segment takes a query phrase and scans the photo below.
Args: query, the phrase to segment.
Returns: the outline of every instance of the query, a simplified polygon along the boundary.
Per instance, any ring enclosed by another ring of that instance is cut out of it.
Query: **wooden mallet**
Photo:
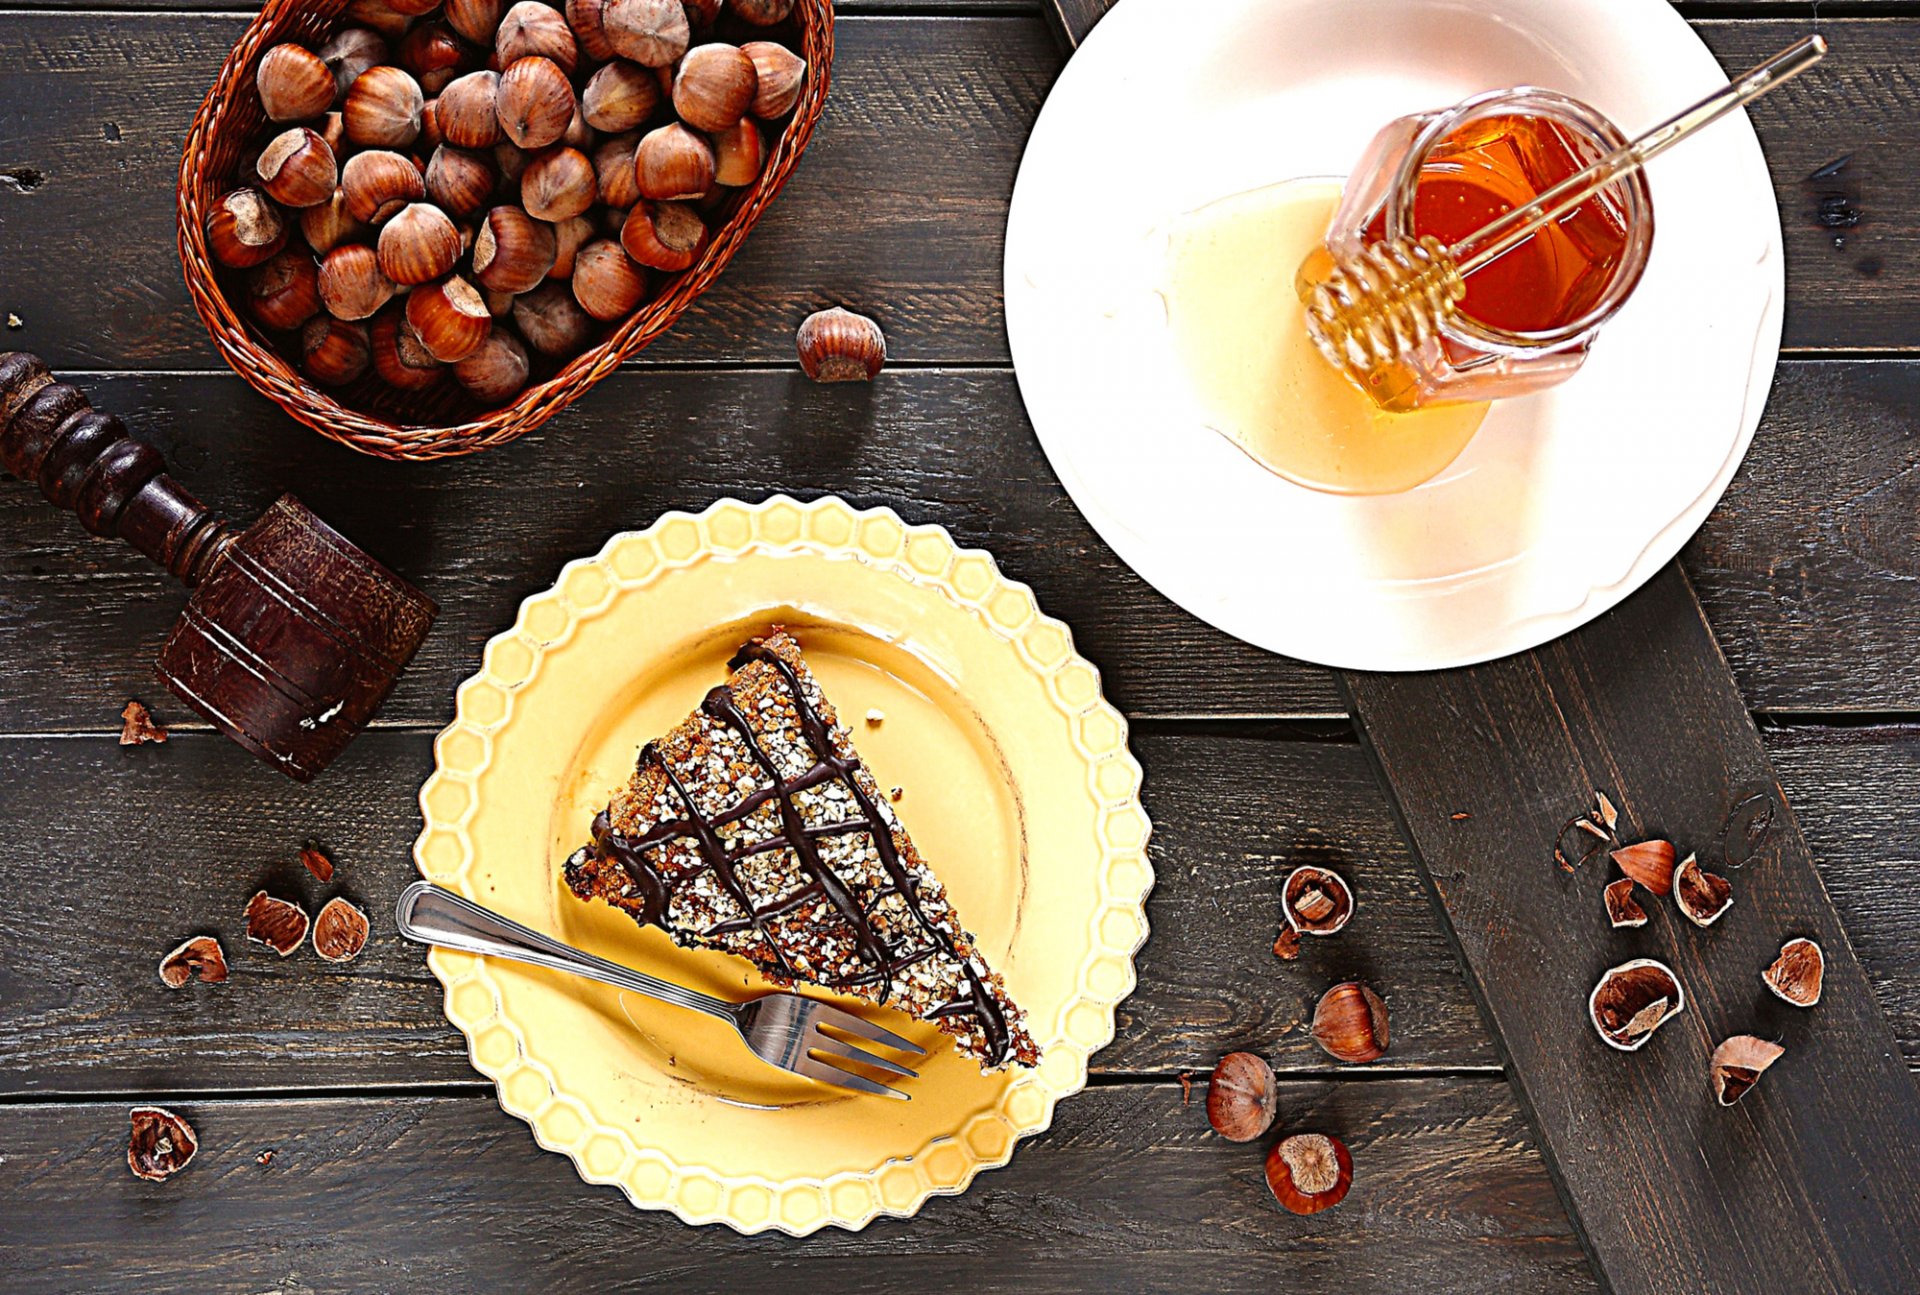
[[[217,517],[168,475],[159,450],[130,436],[118,417],[94,411],[81,391],[55,380],[42,360],[25,352],[0,353],[0,462],[58,506],[74,510],[93,535],[121,538],[183,580],[194,592],[155,662],[157,674],[174,692],[228,736],[295,779],[306,781],[321,771],[368,722],[422,642],[438,610],[432,601],[338,534],[291,496],[283,496],[244,532]]]

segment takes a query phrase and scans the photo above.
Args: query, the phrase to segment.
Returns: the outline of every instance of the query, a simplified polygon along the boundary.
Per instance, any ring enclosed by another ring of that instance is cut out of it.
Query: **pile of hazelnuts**
[[[207,221],[208,248],[220,264],[246,272],[243,306],[264,329],[297,336],[302,369],[314,383],[341,387],[371,371],[391,389],[420,394],[451,377],[478,402],[497,407],[524,389],[537,356],[563,362],[648,299],[656,276],[687,270],[704,249],[730,195],[761,175],[775,123],[793,111],[808,75],[805,61],[777,40],[711,40],[724,6],[746,33],[786,21],[795,0],[565,0],[565,10],[533,0],[354,0],[344,26],[316,49],[289,42],[267,50],[255,81],[268,123],[257,156],[243,155],[238,187],[221,197]]]

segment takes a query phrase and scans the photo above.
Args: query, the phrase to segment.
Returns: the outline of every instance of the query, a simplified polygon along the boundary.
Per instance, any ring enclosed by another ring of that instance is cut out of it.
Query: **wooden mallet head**
[[[422,642],[438,610],[430,599],[339,535],[290,496],[282,496],[253,526],[237,533],[167,475],[159,451],[130,437],[118,418],[92,410],[83,393],[55,379],[37,356],[0,352],[0,462],[60,507],[73,509],[92,534],[123,539],[180,578],[195,591],[157,658],[156,673],[171,689],[221,731],[290,776],[305,782],[323,769],[368,722]]]

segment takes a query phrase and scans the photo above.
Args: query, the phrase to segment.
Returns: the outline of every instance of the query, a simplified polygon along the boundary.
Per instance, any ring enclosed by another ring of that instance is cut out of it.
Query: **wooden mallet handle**
[[[83,392],[55,380],[42,360],[26,352],[0,353],[0,460],[12,474],[37,484],[46,500],[76,513],[89,532],[102,537],[121,538],[192,586],[232,540],[228,526],[167,474],[160,451],[132,437],[117,416],[94,411]]]

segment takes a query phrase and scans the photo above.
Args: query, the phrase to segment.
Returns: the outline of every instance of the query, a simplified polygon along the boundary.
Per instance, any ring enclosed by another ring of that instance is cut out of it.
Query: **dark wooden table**
[[[733,268],[672,335],[539,434],[473,459],[420,467],[375,463],[300,430],[224,370],[187,305],[172,244],[172,180],[184,127],[245,17],[189,0],[107,11],[71,0],[0,5],[0,313],[19,317],[0,345],[35,349],[164,448],[191,489],[246,517],[287,488],[440,600],[443,620],[379,721],[318,784],[298,788],[194,723],[163,747],[119,748],[117,711],[129,696],[183,719],[146,671],[183,597],[127,551],[87,539],[22,485],[0,488],[0,1239],[6,1290],[873,1290],[1591,1290],[1595,1286],[1329,675],[1231,642],[1175,609],[1119,564],[1075,512],[1038,452],[1011,374],[999,307],[1000,233],[1022,142],[1062,58],[1035,6],[986,0],[843,3],[834,98],[800,173]],[[1087,1091],[1004,1169],[907,1220],[795,1241],[683,1226],[586,1185],[498,1109],[439,1010],[439,987],[384,919],[405,880],[432,740],[484,641],[567,560],[664,511],[777,489],[886,504],[992,551],[1076,632],[1135,726],[1160,874],[1139,981]],[[1754,111],[1778,188],[1789,258],[1788,355],[1748,463],[1684,559],[1903,1050],[1920,1062],[1920,680],[1920,150],[1920,4],[1857,2],[1822,6],[1836,58]],[[1302,1221],[1270,1206],[1256,1152],[1215,1139],[1177,1081],[1235,1047],[1265,1052],[1284,1073],[1283,1121],[1339,1130],[1353,1146],[1360,1179],[1339,1211]],[[343,888],[375,913],[375,942],[338,972],[243,953],[239,905],[263,881],[314,898]],[[812,387],[792,367],[794,323],[829,300],[869,310],[887,325],[894,362],[871,391]],[[1306,1037],[1305,1018],[1321,987],[1353,974],[1380,985],[1394,1010],[1394,1050],[1366,1071],[1337,1073]],[[1335,861],[1360,891],[1354,926],[1287,966],[1271,957],[1278,877],[1301,860]],[[1804,29],[1811,7],[1781,0],[1698,0],[1680,8],[1728,65],[1749,63]],[[151,1099],[187,1112],[204,1140],[197,1163],[165,1186],[136,1182],[123,1163],[127,1105]],[[234,979],[217,991],[167,994],[153,964],[182,934],[215,930],[234,954]],[[334,853],[340,885],[317,887],[293,859],[309,838]],[[1837,179],[1807,177],[1850,155]]]

